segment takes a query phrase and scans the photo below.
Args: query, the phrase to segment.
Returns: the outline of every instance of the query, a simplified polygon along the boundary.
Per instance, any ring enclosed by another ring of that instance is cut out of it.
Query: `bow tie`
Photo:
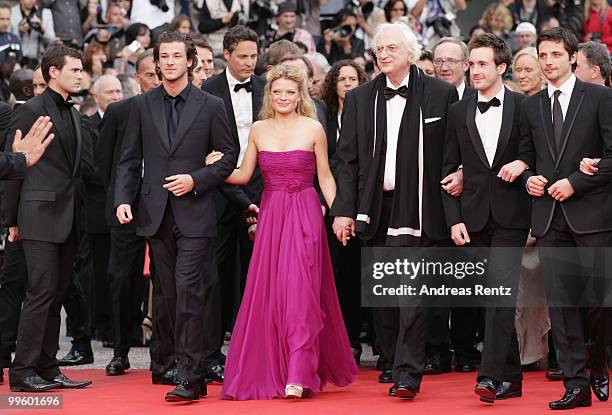
[[[394,89],[389,87],[385,87],[384,90],[384,96],[385,100],[389,100],[394,97],[394,96],[399,95],[404,98],[408,98],[408,90],[407,86],[404,85],[397,89]]]
[[[245,89],[247,93],[251,93],[252,91],[252,82],[250,81],[247,82],[234,85],[234,92],[238,92],[243,88]]]
[[[481,101],[477,102],[478,109],[480,110],[481,114],[484,114],[491,107],[499,107],[501,104],[500,100],[496,97],[494,97],[494,98],[487,102],[488,101]]]

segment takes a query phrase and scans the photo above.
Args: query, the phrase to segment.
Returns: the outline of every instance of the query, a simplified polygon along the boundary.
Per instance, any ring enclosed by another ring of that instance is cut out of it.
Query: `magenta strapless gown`
[[[358,373],[339,307],[319,198],[313,186],[315,159],[314,152],[297,150],[285,152],[258,152],[258,162],[264,182],[264,187],[253,254],[250,262],[245,291],[232,335],[225,368],[225,380],[221,394],[221,398],[241,400],[283,398],[286,384],[300,384],[309,395],[316,394],[328,382],[343,387],[352,382]],[[354,282],[359,285],[359,276]]]

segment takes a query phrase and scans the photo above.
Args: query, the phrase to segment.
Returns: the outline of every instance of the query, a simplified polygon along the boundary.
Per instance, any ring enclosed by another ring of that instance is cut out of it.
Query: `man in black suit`
[[[81,134],[80,117],[68,99],[71,93],[77,92],[81,89],[82,69],[81,55],[75,50],[60,45],[48,48],[42,58],[42,72],[49,86],[41,96],[33,98],[20,107],[11,123],[9,137],[15,129],[28,130],[39,114],[48,114],[53,122],[53,132],[58,138],[48,149],[43,159],[20,180],[6,185],[7,199],[11,201],[5,211],[5,219],[10,227],[10,239],[22,238],[28,271],[29,283],[21,314],[15,359],[10,371],[11,391],[40,391],[60,386],[68,388],[82,388],[92,382],[73,382],[60,372],[56,358],[60,325],[60,310],[64,295],[71,281],[72,266],[78,247],[79,214],[83,199],[81,178],[92,173],[93,167],[91,143],[87,134]],[[12,145],[12,139],[7,142],[7,147]]]
[[[224,358],[221,354],[225,331],[231,331],[241,300],[252,250],[252,243],[248,235],[248,225],[244,219],[245,215],[256,216],[263,189],[263,183],[258,168],[247,186],[238,186],[222,184],[216,201],[217,205],[219,234],[215,242],[221,293],[221,329],[219,335],[213,340],[218,350],[219,364],[211,368],[210,379],[223,381],[223,368]],[[259,119],[265,82],[254,74],[258,51],[258,36],[254,31],[244,26],[238,25],[227,31],[223,37],[224,56],[228,64],[226,70],[204,82],[203,90],[221,98],[224,103],[227,114],[239,167],[246,150],[249,132],[252,123]]]
[[[108,105],[100,126],[100,133],[95,152],[95,159],[105,193],[104,210],[104,218],[110,229],[110,251],[108,271],[113,335],[114,354],[106,369],[107,375],[123,375],[130,366],[128,356],[134,327],[142,322],[142,313],[137,312],[138,307],[134,307],[134,298],[139,299],[138,306],[142,302],[143,284],[143,266],[145,251],[145,241],[143,237],[136,234],[136,224],[121,225],[114,213],[114,199],[116,172],[125,135],[130,127],[129,118],[130,110],[135,97]],[[149,50],[141,55],[136,62],[136,75],[143,94],[158,87],[161,83],[155,71],[155,64],[153,60],[153,51]],[[151,360],[153,383],[173,366],[174,345],[170,338],[170,345],[165,366],[160,370],[160,361],[155,344],[151,343]],[[156,335],[163,330],[162,324],[155,324]],[[132,212],[137,211],[137,206],[133,205]],[[167,383],[173,384],[172,379]]]
[[[448,240],[449,236],[445,221],[440,188],[442,165],[442,148],[447,119],[448,106],[457,99],[456,89],[450,84],[421,74],[415,64],[420,54],[420,48],[411,30],[405,25],[382,24],[373,38],[381,75],[349,92],[345,102],[340,136],[335,157],[338,187],[338,193],[331,209],[336,236],[346,244],[346,231],[357,230],[369,246],[402,246],[419,247],[436,246]],[[382,363],[387,370],[392,368],[392,379],[395,384],[389,391],[391,396],[414,398],[419,389],[425,363],[426,311],[420,307],[388,307],[373,309],[376,334]]]
[[[130,121],[117,170],[115,194],[116,216],[123,225],[133,220],[131,207],[139,194],[137,217],[137,233],[148,238],[156,271],[155,277],[172,321],[177,369],[177,387],[166,395],[166,401],[198,400],[207,391],[198,365],[215,350],[204,350],[204,338],[213,335],[212,330],[205,330],[204,319],[207,314],[204,287],[216,278],[214,265],[213,239],[216,235],[216,218],[213,194],[216,187],[223,182],[236,166],[234,147],[222,100],[195,88],[188,80],[197,63],[196,49],[191,39],[179,32],[166,32],[160,36],[154,50],[154,59],[162,75],[162,86],[135,98],[130,113]],[[204,166],[203,160],[214,148],[229,156],[211,166]]]
[[[511,64],[512,55],[510,46],[503,40],[493,34],[484,34],[471,40],[468,46],[471,75],[478,93],[453,104],[449,113],[449,122],[444,147],[443,177],[463,166],[464,190],[460,197],[454,197],[442,190],[447,222],[451,230],[451,237],[457,246],[518,247],[514,250],[492,251],[488,263],[488,282],[491,287],[501,285],[511,288],[513,295],[517,293],[522,253],[529,230],[530,199],[519,183],[509,183],[501,179],[506,172],[500,167],[516,159],[520,134],[519,126],[521,102],[524,96],[506,89],[503,84],[503,75]],[[514,328],[515,307],[491,307],[486,309],[484,345],[476,392],[483,401],[493,404],[494,400],[522,396],[522,373],[516,332]]]
[[[537,239],[538,246],[546,248],[559,247],[599,247],[608,246],[612,232],[612,185],[610,178],[612,163],[612,118],[608,115],[612,104],[612,90],[598,85],[583,83],[573,73],[578,47],[576,36],[564,28],[552,28],[541,33],[538,39],[539,64],[548,80],[548,88],[524,100],[521,118],[521,140],[517,160],[506,166],[511,179],[520,175],[530,195],[534,198],[531,223],[532,233]],[[591,368],[591,378],[586,372],[587,355],[579,307],[563,307],[549,303],[552,331],[560,368],[564,374],[565,393],[562,398],[549,404],[550,409],[566,409],[591,405],[590,381],[593,389],[600,387],[598,368]],[[543,272],[548,284],[561,283],[568,272],[549,249],[541,249],[540,255]],[[579,163],[585,157],[601,158],[598,175],[590,176],[579,171]],[[592,314],[590,324],[603,330],[609,323]],[[572,251],[564,250],[564,255],[570,255]],[[555,292],[547,291],[549,296]]]

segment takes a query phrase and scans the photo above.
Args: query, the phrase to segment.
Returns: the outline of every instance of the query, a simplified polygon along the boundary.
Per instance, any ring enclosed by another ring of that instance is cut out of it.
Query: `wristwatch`
[[[25,159],[26,167],[29,166],[29,157],[27,152],[20,152],[18,153],[23,155]]]

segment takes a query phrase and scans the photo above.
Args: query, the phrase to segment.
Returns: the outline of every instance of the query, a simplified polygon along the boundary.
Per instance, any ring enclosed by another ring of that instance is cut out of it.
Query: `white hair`
[[[422,48],[418,41],[416,36],[410,27],[404,23],[400,22],[395,23],[383,23],[378,26],[373,38],[372,44],[375,52],[377,49],[378,39],[382,33],[392,30],[401,33],[404,40],[404,43],[408,50],[414,54],[411,64],[415,64],[421,56]]]
[[[330,69],[331,67],[328,61],[325,57],[325,56],[318,52],[317,52],[313,54],[308,54],[304,55],[313,65],[317,65],[317,68],[318,66],[320,72],[325,76]]]
[[[121,85],[121,84],[120,80],[115,76],[106,74],[101,76],[93,83],[89,90],[92,95],[97,95],[100,91],[102,84],[106,81],[111,81],[109,82],[115,81]]]

